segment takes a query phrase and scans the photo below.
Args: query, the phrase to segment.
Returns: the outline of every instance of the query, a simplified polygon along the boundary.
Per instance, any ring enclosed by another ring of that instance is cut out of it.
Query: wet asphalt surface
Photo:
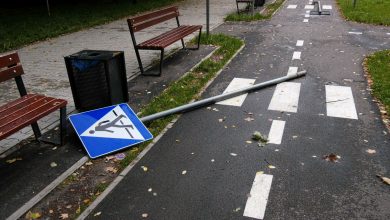
[[[307,76],[293,81],[302,84],[297,113],[270,111],[268,108],[275,86],[249,94],[241,107],[215,105],[184,114],[91,214],[89,219],[142,219],[146,213],[148,219],[248,219],[242,215],[256,172],[261,171],[274,176],[264,219],[390,219],[390,198],[389,187],[380,181],[375,174],[390,176],[390,137],[381,119],[378,108],[367,88],[362,67],[364,56],[377,50],[390,48],[390,28],[372,26],[354,23],[348,23],[341,19],[334,1],[323,1],[322,4],[332,4],[331,16],[310,17],[308,23],[303,23],[306,1],[291,0],[287,2],[271,21],[244,23],[225,23],[215,31],[240,37],[245,40],[246,46],[241,52],[215,80],[202,96],[207,97],[221,94],[234,77],[255,78],[257,83],[286,75],[289,66],[297,66],[301,70],[307,70]],[[351,86],[358,115],[358,120],[328,117],[326,113],[325,85]],[[281,145],[268,144],[263,148],[246,142],[255,130],[267,135],[274,119],[287,121]],[[342,157],[335,163],[325,161],[322,156],[334,153]],[[294,51],[302,51],[302,60],[290,60]],[[299,48],[295,46],[297,40],[305,40],[304,46]],[[297,4],[299,8],[291,10],[286,9],[288,4]],[[362,31],[363,35],[351,35],[348,31]],[[246,121],[249,112],[253,113],[254,121]],[[367,154],[366,149],[376,149],[376,154]],[[145,173],[140,166],[149,167]],[[271,163],[276,169],[267,168]],[[93,215],[98,212],[102,213],[97,216]]]

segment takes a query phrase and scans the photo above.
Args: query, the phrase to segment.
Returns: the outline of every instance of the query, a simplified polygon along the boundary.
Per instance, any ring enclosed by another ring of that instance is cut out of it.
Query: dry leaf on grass
[[[118,169],[114,167],[107,167],[106,170],[108,172],[114,173],[114,174],[118,172]]]
[[[341,158],[340,156],[333,153],[332,153],[328,155],[326,155],[322,158],[325,159],[326,161],[335,162],[339,162],[337,161]]]
[[[63,219],[68,219],[69,217],[68,213],[64,213],[60,214],[60,217],[58,218]]]
[[[25,218],[28,219],[37,219],[41,217],[41,214],[37,212],[35,212],[35,213],[30,211],[26,214]]]
[[[50,165],[52,167],[57,167],[57,163],[53,162],[51,162]]]

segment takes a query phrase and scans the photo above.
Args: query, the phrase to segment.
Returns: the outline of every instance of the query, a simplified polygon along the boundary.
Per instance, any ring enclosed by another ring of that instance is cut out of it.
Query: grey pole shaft
[[[290,75],[278,78],[258,84],[252,86],[226,93],[216,96],[208,98],[184,105],[171,109],[161,112],[157,113],[147,116],[141,118],[140,120],[145,123],[154,120],[174,114],[186,112],[191,111],[195,109],[210,105],[223,100],[238,96],[242,94],[248,93],[277,84],[282,82],[301,77],[306,75],[306,71],[302,71],[295,74]]]
[[[210,4],[209,0],[206,0],[206,34],[208,37],[209,33],[210,19]]]

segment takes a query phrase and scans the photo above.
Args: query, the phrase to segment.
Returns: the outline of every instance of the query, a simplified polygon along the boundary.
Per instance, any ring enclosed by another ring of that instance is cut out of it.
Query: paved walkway
[[[139,71],[127,24],[126,19],[121,19],[108,24],[97,26],[92,28],[34,44],[18,50],[24,69],[26,73],[23,78],[28,91],[31,92],[45,94],[51,96],[64,98],[68,100],[68,113],[75,110],[66,69],[63,57],[77,52],[84,49],[109,50],[118,50],[125,51],[127,77],[130,78],[138,73]],[[186,0],[178,3],[181,14],[180,20],[181,24],[203,24],[205,31],[206,15],[206,5],[204,0]],[[235,10],[235,1],[231,0],[210,0],[210,30],[223,23],[224,16],[230,12]],[[5,152],[21,141],[32,135],[32,131],[29,126],[20,132],[3,141],[0,141],[0,154]],[[176,25],[175,22],[166,22],[165,24],[136,33],[137,41],[141,42],[154,36],[158,33],[163,32]],[[0,85],[0,91],[2,95],[0,98],[0,105],[19,96],[13,81],[8,83]],[[53,114],[40,121],[40,127],[46,130],[53,128],[57,124],[58,114]],[[150,65],[159,55],[152,51],[141,51],[142,60],[145,66]],[[167,49],[170,50],[180,46],[179,42]],[[187,40],[193,37],[189,36]]]

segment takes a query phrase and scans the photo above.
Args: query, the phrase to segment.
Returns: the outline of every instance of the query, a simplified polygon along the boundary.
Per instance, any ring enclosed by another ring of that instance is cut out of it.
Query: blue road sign
[[[126,104],[121,104],[117,105],[111,106],[76,114],[70,115],[69,119],[87,152],[90,158],[94,158],[102,156],[152,139],[153,135],[149,132],[130,107]]]

